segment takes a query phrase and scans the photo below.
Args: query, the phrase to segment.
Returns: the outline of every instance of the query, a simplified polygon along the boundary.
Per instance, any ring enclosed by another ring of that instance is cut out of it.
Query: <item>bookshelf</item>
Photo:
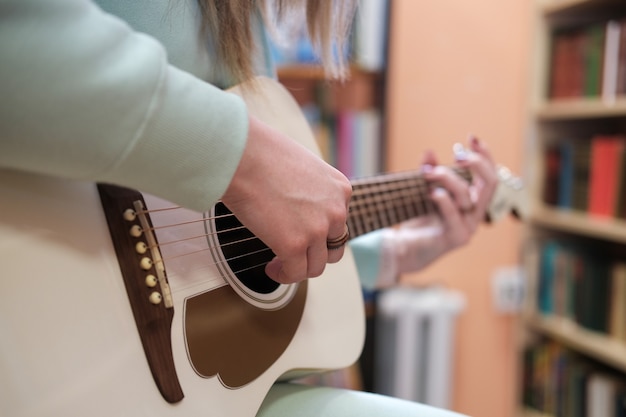
[[[350,178],[360,177],[380,173],[383,169],[384,141],[383,137],[385,72],[383,69],[377,71],[365,70],[355,65],[350,68],[350,77],[344,81],[329,81],[325,79],[323,71],[313,64],[296,64],[282,65],[278,71],[278,76],[282,84],[287,88],[302,107],[314,131],[323,157]]]
[[[287,28],[286,33],[279,33],[273,47],[274,58],[278,65],[278,78],[301,106],[311,125],[323,157],[351,179],[380,173],[383,169],[384,153],[384,93],[385,89],[390,2],[386,0],[362,0],[358,5],[347,50],[343,51],[350,63],[349,77],[342,81],[329,81],[320,65],[306,36],[304,28]]]
[[[528,302],[523,317],[524,344],[522,358],[521,415],[550,417],[571,416],[619,416],[626,411],[626,290],[626,211],[624,196],[626,192],[626,110],[626,2],[622,0],[536,0],[532,98],[530,116],[531,137],[528,158],[530,177],[531,210],[524,243],[524,261],[528,275]],[[602,151],[603,142],[615,147]]]

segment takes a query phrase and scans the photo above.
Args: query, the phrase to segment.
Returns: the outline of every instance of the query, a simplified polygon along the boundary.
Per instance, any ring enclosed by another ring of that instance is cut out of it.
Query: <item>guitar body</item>
[[[121,272],[121,264],[139,262],[143,255],[132,253],[123,261],[114,242],[116,236],[125,236],[129,230],[111,230],[97,185],[0,170],[0,339],[0,415],[15,417],[38,416],[254,416],[274,381],[304,373],[348,366],[359,357],[364,337],[364,320],[360,286],[349,248],[340,263],[328,265],[324,274],[297,287],[279,286],[277,296],[246,296],[229,261],[234,257],[221,249],[215,233],[220,231],[215,212],[197,213],[186,210],[167,210],[150,216],[161,251],[171,295],[171,308],[149,297],[161,287],[140,289],[138,297],[129,292],[128,281]],[[262,78],[253,89],[240,91],[253,113],[312,149],[317,148],[296,103],[277,83]],[[149,362],[143,332],[152,332],[157,320],[137,318],[136,304],[144,303],[143,309],[160,309],[171,317],[165,337],[171,348],[152,350],[153,363]],[[149,195],[142,195],[148,211],[169,207],[173,204]],[[159,385],[155,370],[162,362],[173,366],[156,372],[172,388]]]

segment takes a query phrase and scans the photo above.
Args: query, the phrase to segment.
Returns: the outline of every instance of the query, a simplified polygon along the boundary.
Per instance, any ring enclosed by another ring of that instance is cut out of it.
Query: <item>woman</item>
[[[346,63],[334,60],[332,48],[344,44],[356,5],[355,1],[285,1],[159,0],[103,0],[96,3],[86,0],[4,0],[0,3],[1,103],[0,167],[72,179],[114,183],[150,193],[202,212],[221,199],[249,229],[270,246],[277,257],[266,266],[267,275],[280,282],[295,282],[321,275],[326,264],[341,260],[343,247],[329,249],[329,243],[343,238],[351,187],[347,178],[299,145],[247,113],[244,102],[222,90],[258,74],[274,76],[265,30],[267,22],[303,10],[313,39],[331,76],[344,76]],[[468,240],[484,214],[495,186],[495,171],[489,153],[476,139],[468,144],[472,151],[458,161],[472,170],[477,182],[470,187],[446,169],[438,168],[433,154],[425,157],[425,175],[443,185],[432,193],[444,220],[398,231],[386,230],[352,241],[356,258],[369,260],[359,263],[365,287],[391,285],[397,273],[420,268]],[[447,416],[447,412],[408,402],[363,393],[278,383],[270,392],[258,415]]]

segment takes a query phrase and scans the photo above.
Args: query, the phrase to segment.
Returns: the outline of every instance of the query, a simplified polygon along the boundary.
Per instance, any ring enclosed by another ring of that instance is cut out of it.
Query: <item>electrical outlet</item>
[[[503,313],[518,313],[523,307],[526,289],[524,277],[521,267],[517,266],[498,268],[494,273],[492,279],[492,285],[494,304],[497,311]]]

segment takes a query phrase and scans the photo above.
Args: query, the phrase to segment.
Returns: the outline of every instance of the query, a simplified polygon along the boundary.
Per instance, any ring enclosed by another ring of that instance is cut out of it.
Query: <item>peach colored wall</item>
[[[423,149],[433,149],[440,157],[442,163],[452,163],[451,145],[458,141],[464,142],[470,132],[487,142],[496,160],[520,174],[523,160],[531,32],[531,0],[504,1],[500,0],[392,0],[391,46],[388,79],[388,167],[391,171],[414,168],[419,164]],[[469,245],[451,254],[420,274],[403,278],[419,283],[434,281],[444,283],[463,292],[467,296],[468,306],[460,318],[455,363],[454,409],[477,417],[505,417],[515,415],[517,400],[517,356],[515,335],[517,318],[500,314],[495,311],[491,293],[492,277],[496,268],[518,264],[521,225],[512,220],[507,219],[493,226],[482,226]]]

